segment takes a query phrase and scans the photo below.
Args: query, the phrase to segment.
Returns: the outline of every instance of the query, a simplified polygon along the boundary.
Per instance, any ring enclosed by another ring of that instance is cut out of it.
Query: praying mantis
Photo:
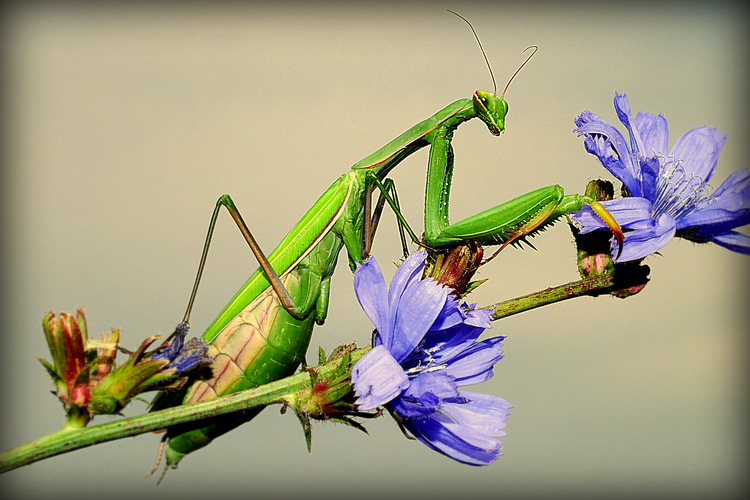
[[[471,98],[457,100],[410,128],[375,152],[356,163],[329,187],[273,251],[267,256],[263,253],[230,196],[219,197],[212,215],[198,271],[184,319],[188,323],[217,219],[223,207],[230,213],[260,265],[201,335],[210,344],[209,355],[214,357],[211,379],[197,380],[181,392],[160,394],[154,402],[152,410],[208,400],[268,383],[292,374],[303,361],[315,324],[322,324],[326,319],[331,279],[339,253],[345,248],[352,271],[368,257],[380,213],[387,202],[413,241],[432,249],[451,248],[471,241],[486,245],[499,245],[501,249],[589,203],[621,240],[618,225],[595,200],[578,194],[566,195],[559,185],[543,187],[451,224],[449,220],[449,201],[454,162],[452,138],[459,125],[475,118],[481,119],[494,137],[503,133],[508,109],[505,94],[511,81],[531,57],[533,52],[511,77],[502,94],[477,90]],[[424,236],[419,239],[400,214],[394,182],[387,176],[401,161],[423,147],[429,147],[424,210]],[[207,445],[214,439],[257,415],[258,410],[201,424],[167,429],[165,445],[167,465],[174,468],[188,454]],[[373,210],[371,198],[375,188],[380,192],[379,201]]]

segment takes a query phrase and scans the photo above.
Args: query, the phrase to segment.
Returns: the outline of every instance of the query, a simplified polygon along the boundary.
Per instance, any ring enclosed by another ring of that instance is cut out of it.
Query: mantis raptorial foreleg
[[[427,138],[431,145],[429,159],[425,203],[425,232],[424,241],[427,246],[442,247],[462,243],[470,239],[486,245],[501,245],[499,251],[512,242],[529,235],[545,225],[553,222],[561,216],[575,210],[580,210],[584,204],[591,204],[595,211],[612,229],[622,246],[622,233],[616,221],[594,199],[579,195],[565,195],[561,186],[554,185],[538,189],[464,219],[454,224],[449,223],[449,201],[454,162],[453,150],[451,142],[452,130],[445,128],[438,128]]]

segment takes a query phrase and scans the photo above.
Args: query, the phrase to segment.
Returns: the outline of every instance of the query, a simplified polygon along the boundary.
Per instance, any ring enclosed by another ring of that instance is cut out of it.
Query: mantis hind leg
[[[260,248],[230,196],[225,194],[218,199],[211,218],[203,249],[199,266],[183,321],[188,323],[207,258],[211,240],[220,211],[223,206],[229,212],[259,263],[260,266],[283,307],[295,319],[304,319],[304,312],[295,303],[281,282],[278,275],[272,267],[267,257]]]

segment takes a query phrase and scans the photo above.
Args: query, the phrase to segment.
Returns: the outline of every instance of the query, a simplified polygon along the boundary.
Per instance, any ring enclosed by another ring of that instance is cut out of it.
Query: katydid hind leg
[[[183,321],[188,323],[199,285],[205,266],[212,238],[217,220],[222,207],[226,208],[245,239],[269,282],[276,293],[283,307],[296,319],[304,319],[302,315],[272,267],[267,257],[263,252],[252,234],[233,201],[229,195],[222,195],[217,201],[211,218],[200,261],[193,287]]]

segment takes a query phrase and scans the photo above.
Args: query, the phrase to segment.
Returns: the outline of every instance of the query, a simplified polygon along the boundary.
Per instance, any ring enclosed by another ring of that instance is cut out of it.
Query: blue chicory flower
[[[399,267],[389,290],[376,260],[371,258],[357,269],[355,276],[355,290],[360,303],[377,330],[373,349],[358,362],[352,371],[352,379],[359,408],[365,410],[385,405],[411,434],[432,449],[462,463],[473,465],[489,465],[500,456],[502,443],[494,437],[503,436],[511,405],[500,398],[458,389],[464,386],[482,382],[493,376],[493,367],[503,356],[500,337],[477,341],[482,332],[490,326],[490,312],[461,304],[449,295],[449,290],[432,279],[421,279],[427,252],[416,252]]]
[[[614,103],[618,117],[626,128],[630,138],[629,143],[618,129],[595,114],[585,110],[576,120],[576,133],[585,136],[584,144],[587,151],[597,156],[602,163],[629,191],[630,197],[601,202],[626,231],[622,252],[614,261],[621,262],[642,258],[661,249],[675,236],[697,242],[713,242],[739,253],[750,254],[750,236],[733,230],[750,223],[750,170],[742,169],[733,173],[713,193],[709,183],[727,137],[720,130],[705,126],[688,131],[668,151],[668,127],[664,115],[656,116],[641,110],[633,121],[627,95],[615,93]],[[582,233],[608,228],[587,205],[581,210],[573,214],[573,219],[581,225]]]
[[[171,341],[155,352],[151,359],[156,360],[168,360],[167,368],[175,368],[175,374],[183,374],[187,373],[201,365],[209,365],[214,360],[207,354],[208,346],[204,339],[192,338],[185,344],[185,338],[189,329],[189,323],[182,322],[176,326]]]

